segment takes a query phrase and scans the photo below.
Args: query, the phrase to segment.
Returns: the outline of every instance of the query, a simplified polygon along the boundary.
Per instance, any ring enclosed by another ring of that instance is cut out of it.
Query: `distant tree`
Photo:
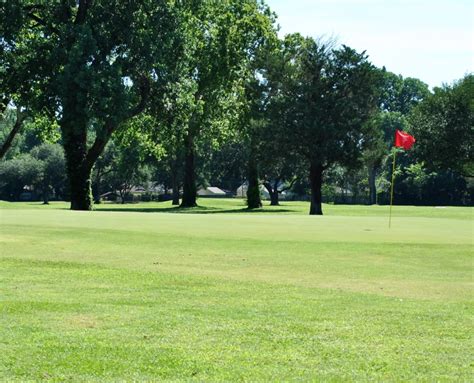
[[[311,38],[303,39],[293,36],[292,50],[296,53],[293,62],[295,66],[296,74],[288,87],[288,92],[283,96],[287,100],[294,100],[287,111],[286,123],[294,130],[292,144],[303,157],[308,168],[311,188],[311,199],[310,214],[322,214],[322,189],[324,173],[332,164],[350,165],[359,160],[361,155],[365,124],[377,105],[380,74],[368,61],[365,53],[359,53],[346,46],[336,49],[315,41]]]
[[[270,197],[270,206],[279,206],[279,195],[291,189],[296,182],[303,176],[303,169],[300,169],[300,163],[297,154],[287,147],[287,141],[277,136],[263,138],[259,147],[259,154],[260,175],[263,185],[268,192]],[[268,128],[263,133],[264,135],[271,134],[272,129]]]
[[[293,141],[293,125],[286,120],[287,112],[291,110],[295,100],[290,97],[284,97],[288,94],[289,88],[295,79],[295,68],[293,64],[295,43],[296,45],[300,37],[295,36],[294,40],[290,37],[283,41],[279,41],[266,50],[262,70],[262,77],[264,84],[261,103],[263,107],[264,124],[258,133],[259,146],[258,151],[260,174],[264,185],[270,196],[271,205],[279,205],[279,195],[288,190],[305,174],[296,149],[288,144]]]
[[[28,154],[24,154],[16,158],[0,163],[0,184],[1,198],[7,200],[16,201],[20,199],[20,195],[24,190],[25,186],[31,186],[39,183],[43,174],[43,162]]]
[[[245,97],[246,101],[242,108],[240,116],[240,122],[243,135],[244,144],[246,148],[246,167],[247,189],[247,207],[250,209],[257,209],[262,207],[262,203],[260,189],[259,156],[260,145],[262,130],[265,129],[267,122],[265,119],[265,88],[260,79],[255,74],[250,72],[245,85]]]
[[[160,89],[153,96],[149,112],[154,118],[154,123],[151,130],[153,139],[163,150],[162,156],[155,158],[155,165],[160,168],[155,173],[161,183],[172,188],[172,205],[179,205],[180,197],[180,190],[183,184],[184,174],[185,150],[185,141],[190,117],[193,113],[194,105],[195,101],[193,91],[194,81],[187,77],[188,73],[179,63],[170,74],[168,83]]]
[[[377,194],[376,181],[380,168],[385,156],[389,155],[390,148],[393,144],[393,138],[396,129],[405,130],[408,126],[406,117],[411,110],[430,94],[428,86],[420,80],[413,78],[404,78],[400,75],[389,72],[381,70],[382,79],[380,85],[379,102],[379,111],[375,112],[370,118],[365,127],[367,131],[364,138],[365,144],[365,148],[363,154],[363,162],[367,169],[369,193],[369,203],[373,204],[377,203]]]
[[[109,141],[101,155],[98,158],[94,166],[92,173],[92,191],[95,204],[100,204],[105,183],[106,176],[114,170],[113,167],[118,155],[118,151],[117,146],[113,140]]]
[[[400,75],[389,72],[383,71],[383,77],[381,85],[381,91],[379,103],[382,111],[397,112],[406,115],[417,105],[430,94],[428,86],[420,80],[415,78],[404,78]]]
[[[124,204],[131,191],[134,186],[145,186],[151,177],[150,168],[146,165],[144,165],[144,161],[140,151],[133,148],[129,148],[125,150],[121,149],[112,165],[111,171],[104,175],[104,182],[114,191],[118,192],[121,198],[121,202]]]
[[[205,162],[206,177],[210,185],[218,187],[225,190],[234,192],[245,182],[246,176],[246,167],[248,151],[244,139],[238,134],[227,140],[217,148],[213,150],[209,150],[210,154]]]
[[[117,191],[121,198],[123,204],[126,200],[134,186],[141,186],[146,188],[151,180],[151,171],[150,160],[155,157],[160,149],[144,132],[149,131],[150,127],[145,126],[153,124],[153,119],[144,114],[128,121],[129,126],[119,133],[116,133],[113,140],[113,147],[110,147],[112,160],[108,166],[107,171],[103,173],[103,183],[107,185],[111,191]]]
[[[248,151],[249,151],[247,163],[247,207],[250,209],[257,209],[262,207],[262,202],[261,198],[259,173],[258,154],[258,145],[255,138],[251,133],[248,145]],[[258,129],[256,121],[251,122],[251,128]]]
[[[64,152],[62,148],[59,144],[44,143],[32,149],[30,154],[34,158],[41,162],[41,172],[34,185],[40,192],[42,196],[44,204],[48,204],[51,193],[53,192],[58,196],[64,189],[66,178],[66,172]]]
[[[152,179],[164,187],[165,194],[168,194],[171,190],[172,205],[178,206],[180,201],[180,190],[182,186],[182,170],[183,156],[168,155],[167,153],[157,161],[153,161],[152,170]]]
[[[417,157],[424,162],[427,168],[433,170],[449,170],[458,172],[466,176],[474,176],[474,152],[473,148],[474,136],[474,74],[469,74],[452,85],[434,89],[434,94],[428,97],[412,111],[409,117],[409,122],[413,133],[417,140],[415,151]]]

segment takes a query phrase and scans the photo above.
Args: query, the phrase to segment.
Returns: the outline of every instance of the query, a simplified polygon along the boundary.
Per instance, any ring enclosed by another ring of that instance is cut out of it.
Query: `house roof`
[[[221,189],[217,187],[207,187],[206,189],[211,192],[217,194],[225,194],[225,192]]]

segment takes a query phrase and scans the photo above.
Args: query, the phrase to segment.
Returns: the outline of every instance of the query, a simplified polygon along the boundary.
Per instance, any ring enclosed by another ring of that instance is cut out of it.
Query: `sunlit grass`
[[[387,207],[345,206],[325,205],[325,217],[307,217],[307,202],[283,202],[281,207],[265,207],[263,212],[247,213],[242,200],[201,199],[199,208],[186,210],[189,214],[177,214],[168,202],[124,205],[101,204],[92,212],[71,212],[65,202],[43,206],[38,203],[0,203],[0,380],[106,381],[117,380],[232,381],[304,380],[469,381],[472,374],[472,228],[472,208],[395,207],[392,230],[388,230]]]

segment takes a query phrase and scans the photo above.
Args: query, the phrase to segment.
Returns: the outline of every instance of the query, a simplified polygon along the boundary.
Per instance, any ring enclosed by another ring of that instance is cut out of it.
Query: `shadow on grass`
[[[100,212],[129,212],[152,213],[165,213],[188,214],[211,214],[234,213],[276,213],[293,212],[293,210],[281,208],[273,209],[253,209],[251,210],[246,208],[236,209],[224,209],[201,206],[192,208],[170,207],[159,208],[127,207],[101,207],[96,209],[95,211]]]

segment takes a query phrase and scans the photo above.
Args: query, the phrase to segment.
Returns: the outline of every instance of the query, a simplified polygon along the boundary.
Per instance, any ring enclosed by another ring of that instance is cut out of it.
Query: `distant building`
[[[217,187],[205,187],[207,188],[202,188],[198,190],[197,194],[201,197],[218,197],[222,198],[227,196],[225,191],[224,191]]]

